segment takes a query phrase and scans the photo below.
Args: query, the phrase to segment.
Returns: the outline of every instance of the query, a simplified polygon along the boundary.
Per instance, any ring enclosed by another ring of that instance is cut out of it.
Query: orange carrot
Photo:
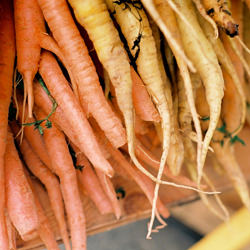
[[[98,209],[101,214],[107,214],[112,212],[112,207],[110,202],[108,198],[104,192],[96,175],[89,162],[86,158],[83,153],[81,153],[77,147],[71,144],[75,152],[75,153],[77,160],[76,165],[82,167],[82,169],[78,171],[77,169],[77,176],[80,183],[83,188],[86,192],[89,197],[94,203]]]
[[[76,145],[78,145],[78,139],[79,135],[75,133],[69,125],[68,121],[66,119],[63,111],[60,106],[57,106],[56,110],[54,112],[51,116],[50,119],[53,125],[54,122],[58,128],[63,131],[72,142]],[[36,106],[34,108],[36,111],[36,108],[42,109],[44,113],[48,116],[52,110],[53,106],[52,102],[49,97],[40,84],[36,83],[34,85],[34,97]]]
[[[39,71],[45,82],[49,90],[55,99],[58,104],[64,111],[65,116],[70,126],[75,132],[75,134],[82,135],[78,137],[79,146],[80,150],[84,153],[97,169],[98,168],[103,171],[108,175],[112,176],[113,170],[110,165],[105,159],[101,153],[93,132],[84,114],[84,113],[73,94],[56,61],[52,55],[48,52],[42,53]]]
[[[37,211],[38,219],[38,230],[37,228],[40,237],[48,250],[60,250],[57,243],[48,219],[40,203],[39,198],[38,192],[35,191],[37,190],[33,187],[33,183],[35,182],[32,182],[29,174],[26,170],[26,176],[29,183],[35,196],[35,203]]]
[[[28,94],[28,113],[29,117],[32,117],[33,99],[33,87],[32,89],[33,80],[38,69],[38,65],[40,58],[39,30],[40,24],[40,18],[42,14],[38,4],[36,0],[31,0],[25,1],[25,3],[21,0],[15,0],[14,3],[15,25],[16,35],[17,57],[17,67],[18,71],[22,74],[24,82],[24,105],[25,107],[26,97]]]
[[[5,181],[4,174],[4,157],[6,145],[7,136],[8,116],[9,107],[11,98],[12,86],[13,73],[15,56],[15,46],[14,29],[12,7],[12,1],[6,0],[0,1],[0,31],[0,72],[0,115],[1,119],[0,126],[0,188],[1,192],[0,199],[0,249],[7,250],[9,249],[8,244],[8,238],[6,229],[6,225],[4,212],[5,208],[5,190],[4,186]]]
[[[24,135],[27,140],[34,151],[39,157],[44,164],[51,169],[51,163],[48,154],[46,150],[42,136],[39,134],[38,130],[35,130],[34,127],[30,126],[23,126],[24,131]],[[23,116],[23,105],[20,97],[18,93],[17,95],[17,100],[19,108],[20,106],[19,113],[19,120],[20,124],[22,121],[22,117],[28,117],[26,116],[27,112],[27,108],[25,108],[24,112],[25,112]],[[32,118],[25,118],[27,119],[23,121],[26,123],[30,123],[35,122],[35,120],[32,116]]]
[[[135,181],[140,187],[143,191],[151,203],[153,202],[154,186],[153,182],[151,181],[149,177],[143,175],[137,168],[133,168],[127,161],[126,159],[118,149],[115,149],[105,137],[101,130],[98,127],[96,123],[92,122],[91,124],[95,127],[95,132],[96,130],[97,134],[98,141],[102,142],[102,146],[103,150],[108,151],[108,152],[114,159],[116,161],[122,166],[125,170]],[[168,211],[160,200],[158,198],[157,203],[157,208],[161,214],[165,217],[169,217],[169,213]]]
[[[121,216],[121,207],[118,201],[117,196],[112,183],[110,179],[103,173],[100,170],[96,169],[96,173],[99,179],[100,183],[102,187],[109,199],[113,208],[114,213],[117,219],[119,219]]]
[[[15,227],[18,231],[23,240],[28,240],[32,239],[38,235],[36,231],[38,224],[38,220],[36,208],[33,194],[31,189],[25,176],[22,164],[15,147],[13,138],[11,133],[8,131],[7,139],[7,143],[5,157],[5,170],[6,186],[7,206],[9,215],[11,220]]]
[[[61,188],[64,200],[70,226],[73,250],[82,250],[86,249],[86,223],[83,209],[78,188],[77,178],[75,170],[73,164],[64,135],[54,125],[49,129],[44,129],[44,138],[45,144],[49,154],[52,164],[53,168],[60,179]],[[37,118],[40,119],[45,116],[43,112],[40,111],[35,113]]]
[[[143,82],[132,67],[131,68],[131,74],[133,83],[132,90],[133,102],[135,110],[137,114],[142,120],[159,122],[160,121],[160,117],[152,101],[151,100],[149,95]]]
[[[56,0],[51,1],[45,0],[38,0],[39,4],[44,14],[46,20],[51,30],[69,65],[77,84],[81,103],[87,103],[89,108],[90,112],[103,130],[116,147],[123,145],[126,141],[125,132],[118,118],[115,116],[107,102],[102,91],[95,68],[88,54],[88,51],[74,22],[65,0]]]
[[[61,192],[60,188],[60,184],[56,176],[42,163],[38,157],[34,152],[25,138],[22,141],[18,140],[20,150],[23,158],[29,169],[45,186],[48,193],[52,209],[55,215],[60,231],[66,250],[70,250],[71,249],[68,236],[66,222],[64,216],[64,206]],[[18,133],[19,128],[16,124],[12,122],[11,127],[15,135]]]
[[[6,223],[8,235],[9,243],[9,248],[10,250],[14,250],[18,249],[16,247],[16,231],[11,221],[7,212],[6,213],[5,215],[6,219]]]

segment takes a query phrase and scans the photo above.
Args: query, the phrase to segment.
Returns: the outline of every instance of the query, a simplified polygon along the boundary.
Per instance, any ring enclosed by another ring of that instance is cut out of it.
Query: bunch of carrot
[[[49,250],[59,249],[50,224],[37,194],[42,192],[38,180],[45,188],[66,249],[86,250],[86,222],[81,195],[86,195],[91,199],[101,214],[113,213],[118,220],[123,215],[111,178],[116,175],[135,180],[153,207],[147,238],[151,237],[155,216],[162,225],[157,228],[167,225],[161,217],[167,218],[170,214],[158,195],[160,185],[171,185],[176,187],[196,190],[209,209],[222,219],[227,219],[229,213],[221,201],[212,182],[203,169],[208,151],[212,152],[221,167],[232,181],[244,204],[250,209],[250,202],[247,184],[234,155],[234,143],[245,143],[238,135],[250,113],[250,55],[249,10],[243,9],[243,2],[235,0],[228,1],[204,0],[116,0],[30,0],[2,0],[0,4],[0,111],[2,119],[0,126],[0,250],[16,249],[15,229],[23,240],[30,240],[39,236]],[[206,194],[213,194],[221,209],[213,208]],[[182,166],[186,166],[191,179],[181,174]],[[209,187],[212,191],[203,191],[204,187]],[[71,239],[70,243],[67,227],[70,231]]]

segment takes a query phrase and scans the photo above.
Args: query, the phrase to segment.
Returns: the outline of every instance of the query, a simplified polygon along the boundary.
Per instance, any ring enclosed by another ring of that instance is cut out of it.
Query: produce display
[[[250,1],[226,0],[41,0],[1,0],[0,5],[0,111],[1,118],[0,129],[0,250],[16,249],[16,233],[25,241],[40,237],[48,250],[59,249],[49,220],[41,204],[41,194],[46,190],[66,250],[86,250],[86,216],[81,198],[81,194],[89,197],[101,214],[113,214],[118,221],[122,215],[121,208],[112,179],[115,175],[134,181],[144,193],[153,208],[148,226],[147,240],[151,238],[152,234],[166,225],[164,219],[170,215],[159,194],[160,185],[169,185],[177,188],[195,190],[209,210],[224,221],[229,215],[204,166],[207,156],[210,152],[217,167],[224,171],[238,193],[244,205],[250,210],[250,201],[247,183],[236,159],[234,149],[236,143],[245,144],[244,139],[238,135],[245,123],[250,121]],[[215,208],[209,201],[208,195],[215,197],[219,208]],[[154,228],[155,219],[161,224]]]

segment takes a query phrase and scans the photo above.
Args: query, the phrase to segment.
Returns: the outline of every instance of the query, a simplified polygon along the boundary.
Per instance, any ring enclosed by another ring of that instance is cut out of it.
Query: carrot
[[[250,22],[249,24],[250,14],[249,9],[245,6],[243,9],[243,40],[248,47],[250,47]],[[250,81],[250,77],[246,75],[245,80],[246,81],[245,88],[245,93],[247,101],[247,114],[246,118],[249,125],[250,123],[250,86],[249,88]],[[244,57],[247,62],[249,66],[250,63],[250,54],[246,52],[245,51],[244,56]],[[250,6],[250,1],[249,3],[249,8]]]
[[[139,159],[143,161],[149,165],[150,166],[157,170],[159,168],[160,162],[150,151],[145,148],[142,144],[138,143],[138,145],[136,148],[136,153]],[[168,168],[165,168],[164,170],[164,174],[167,178],[171,179],[177,183],[193,187],[197,187],[197,184],[196,184],[186,177],[182,175],[174,176]]]
[[[40,58],[40,53],[39,34],[38,32],[40,24],[39,22],[39,18],[42,14],[38,4],[36,0],[29,0],[24,4],[22,0],[18,0],[14,2],[15,26],[16,34],[17,58],[17,67],[18,71],[22,74],[24,83],[24,106],[25,108],[26,96],[28,96],[28,113],[29,117],[32,117],[33,99],[33,90],[32,86],[33,80],[38,69],[38,65]]]
[[[250,0],[245,0],[246,4],[250,10]]]
[[[60,250],[58,245],[57,243],[48,219],[40,203],[38,193],[34,187],[32,186],[34,185],[32,181],[31,180],[29,173],[26,170],[26,176],[29,183],[35,196],[35,202],[37,211],[38,219],[38,230],[37,228],[40,237],[48,250]]]
[[[133,99],[133,103],[135,110],[136,113],[142,120],[147,121],[153,121],[157,122],[161,121],[159,115],[152,102],[145,87],[143,82],[141,79],[132,67],[131,68],[131,72],[133,84],[132,91]]]
[[[221,104],[224,93],[224,82],[221,70],[216,56],[211,45],[205,36],[201,28],[200,27],[192,5],[192,1],[183,1],[175,0],[176,4],[177,2],[181,8],[181,11],[192,24],[199,37],[199,41],[195,39],[188,29],[185,23],[177,16],[178,23],[181,33],[182,37],[182,41],[186,52],[190,57],[194,63],[200,75],[206,90],[206,97],[209,107],[210,111],[210,115],[209,126],[205,136],[202,148],[200,160],[200,164],[198,168],[198,177],[197,181],[200,182],[202,175],[202,171],[206,157],[209,145],[212,138],[218,122],[220,114],[221,108]],[[203,51],[207,51],[205,56]]]
[[[179,90],[179,97],[180,103],[179,101],[180,106],[179,119],[181,128],[184,134],[183,143],[184,141],[185,157],[185,164],[187,168],[192,180],[196,182],[197,181],[196,160],[196,152],[193,144],[191,140],[187,135],[192,131],[192,125],[191,114],[187,104],[187,102],[183,87],[183,80],[179,78],[178,84]],[[205,194],[200,193],[199,196],[203,202],[211,212],[219,218],[223,220],[227,220],[229,218],[229,214],[227,210],[221,200],[218,194],[215,194],[214,197],[216,201],[219,206],[221,211],[218,211],[210,201]],[[205,107],[207,109],[205,114],[209,113],[208,105],[205,100],[205,93],[204,88],[201,89],[201,85],[197,84],[199,81],[199,76],[191,75],[192,80],[197,83],[194,83],[194,93],[197,88],[199,90],[197,94],[199,96],[200,102],[197,106],[199,111],[201,106]],[[216,190],[212,182],[204,172],[203,174],[203,178],[207,186],[212,190]],[[201,120],[203,121],[210,118],[209,117],[203,116]],[[200,112],[204,115],[204,111]]]
[[[229,178],[232,182],[240,197],[244,205],[249,209],[250,209],[250,199],[247,182],[246,181],[244,176],[238,164],[234,154],[234,147],[229,144],[225,144],[222,148],[219,143],[213,143],[212,145],[219,163],[222,165],[226,172]]]
[[[5,194],[4,161],[4,157],[6,145],[7,135],[8,117],[9,107],[11,98],[13,74],[15,55],[15,46],[14,29],[12,7],[11,1],[4,0],[0,2],[0,13],[1,11],[0,20],[0,55],[1,53],[0,62],[0,79],[1,77],[0,86],[0,115],[1,119],[0,126],[0,188],[1,192],[0,201],[0,249],[8,250],[8,237],[6,227],[5,217],[4,213],[5,207]]]
[[[136,61],[138,72],[155,104],[162,120],[163,142],[163,149],[160,167],[157,178],[157,182],[159,182],[164,168],[168,153],[170,144],[170,115],[169,106],[164,93],[164,87],[160,71],[157,60],[157,53],[155,44],[149,24],[146,15],[141,6],[140,8],[136,8],[132,5],[125,9],[114,2],[110,1],[107,1],[109,8],[116,13],[115,17],[128,43],[131,52],[136,56],[136,52],[133,48],[135,41],[141,37],[138,45],[139,53]],[[157,195],[159,186],[157,183],[156,190],[156,197]],[[156,207],[154,205],[153,214]],[[132,155],[129,148],[130,156]],[[138,167],[138,163],[134,165]],[[132,159],[134,163],[136,162]],[[148,177],[151,176],[147,174]]]
[[[232,51],[229,44],[226,39],[223,45],[220,39],[215,39],[212,35],[212,29],[206,21],[200,17],[199,20],[202,27],[207,37],[212,44],[219,61],[223,67],[225,83],[225,96],[223,100],[222,115],[226,116],[225,115],[224,110],[232,109],[226,105],[231,105],[235,106],[236,112],[227,112],[227,115],[232,116],[237,115],[238,119],[231,118],[231,122],[235,125],[231,126],[230,130],[233,134],[237,134],[240,131],[244,124],[246,113],[246,103],[245,105],[246,100],[242,84],[243,80],[243,72],[241,63]],[[236,106],[235,103],[239,103]],[[238,111],[241,110],[241,112]],[[228,123],[228,121],[225,122]]]
[[[209,124],[209,106],[207,102],[206,97],[204,86],[200,85],[201,86],[197,85],[196,90],[196,103],[197,109],[201,118],[201,124],[203,131],[207,131]],[[226,208],[217,194],[213,195],[221,211],[219,211],[214,207],[213,203],[210,203],[210,202],[206,195],[202,193],[199,193],[201,199],[211,212],[219,218],[223,220],[228,220],[229,216],[228,210]],[[219,120],[217,128],[213,136],[213,138],[211,143],[217,142],[217,143],[224,139],[224,135],[218,131],[219,127],[223,125],[222,124],[221,120]],[[197,176],[197,171],[195,171],[195,164],[190,161],[187,164],[188,169],[189,173],[194,181],[197,181],[198,175]],[[207,175],[204,172],[203,177],[203,178],[206,184],[213,190],[215,190],[215,188],[213,184]],[[189,159],[189,161],[192,157],[188,155]],[[190,154],[194,153],[191,150]],[[184,148],[186,149],[184,150],[188,149],[190,148]]]
[[[146,9],[150,14],[153,19],[157,24],[164,35],[169,41],[169,42],[175,49],[178,53],[178,54],[187,64],[191,71],[195,71],[194,67],[192,63],[186,56],[184,52],[178,42],[173,38],[171,33],[166,25],[165,25],[157,11],[153,3],[153,0],[143,0],[142,3]]]
[[[239,25],[233,19],[228,7],[228,1],[207,0],[206,0],[202,0],[202,2],[209,16],[213,18],[213,19],[217,24],[220,27],[224,30],[225,30],[226,34],[230,36],[231,37],[237,36],[239,34],[238,31],[238,27]]]
[[[145,176],[138,170],[132,167],[123,155],[119,150],[114,148],[110,143],[104,136],[102,132],[100,130],[96,125],[92,123],[93,127],[94,126],[97,133],[97,137],[102,144],[100,145],[103,145],[105,151],[107,151],[114,160],[115,161],[120,164],[123,169],[131,176],[140,187],[143,191],[151,203],[152,205],[153,199],[153,183],[149,178]],[[159,207],[159,212],[165,217],[169,217],[169,213],[168,211],[160,200],[158,198],[157,203],[157,210]],[[158,218],[160,218],[159,215]]]
[[[209,23],[210,23],[214,31],[214,38],[217,39],[219,35],[218,27],[217,26],[215,22],[211,17],[210,15],[209,17],[209,11],[208,13],[203,5],[202,6],[201,0],[192,0],[196,6],[197,9],[202,17]]]
[[[114,86],[118,105],[123,115],[126,129],[127,139],[130,156],[132,160],[141,171],[146,172],[146,170],[140,164],[136,158],[134,151],[134,141],[135,137],[134,126],[134,113],[132,99],[132,81],[128,57],[124,49],[117,30],[115,28],[109,14],[106,6],[103,0],[87,1],[71,0],[70,3],[74,10],[75,15],[78,21],[87,31],[94,44],[97,54],[104,67],[108,73],[111,81]],[[106,39],[103,39],[104,35]]]
[[[56,61],[51,54],[47,52],[43,52],[41,58],[40,66],[39,71],[45,82],[48,88],[58,104],[64,111],[65,116],[72,129],[74,130],[75,134],[81,135],[78,139],[80,150],[88,157],[95,167],[99,168],[103,171],[109,175],[113,175],[113,171],[109,163],[105,159],[101,153],[92,130],[81,108],[73,94]],[[64,93],[64,95],[61,94]]]
[[[77,169],[77,176],[80,183],[84,190],[92,201],[93,201],[95,205],[98,209],[101,214],[107,214],[112,212],[112,207],[109,200],[105,193],[104,193],[99,181],[89,162],[84,155],[77,147],[71,144],[75,152],[77,160],[76,165],[78,167],[83,169]]]
[[[83,209],[78,188],[76,172],[75,171],[70,153],[69,153],[67,144],[64,136],[54,125],[49,129],[44,129],[44,138],[45,144],[49,154],[52,164],[55,173],[59,176],[61,187],[62,192],[70,227],[72,242],[72,250],[79,250],[86,249],[86,223]],[[44,113],[40,111],[35,113],[38,119],[44,117]]]
[[[14,250],[18,249],[16,247],[16,231],[11,221],[7,212],[6,213],[5,215],[6,219],[6,223],[8,235],[9,243],[9,248],[10,250]]]
[[[45,147],[43,139],[41,135],[38,130],[36,130],[31,126],[23,126],[24,135],[27,140],[34,151],[39,157],[42,162],[49,168],[51,169],[51,162],[49,158],[48,154]],[[20,95],[18,93],[17,98],[17,104],[20,108],[19,111],[19,122],[22,123],[22,122],[29,123],[33,123],[35,122],[35,118],[34,117],[30,118],[26,118],[26,120],[22,121],[22,117],[28,117],[26,116],[27,112],[27,108],[25,106],[25,110],[23,110],[23,106]]]
[[[79,135],[74,133],[67,120],[65,117],[64,113],[60,106],[57,106],[56,110],[54,112],[51,116],[50,119],[52,123],[56,124],[57,127],[64,132],[67,136],[74,144],[78,145],[78,139]],[[42,110],[48,116],[51,112],[53,109],[53,104],[48,95],[43,88],[37,81],[34,85],[34,97],[36,106],[34,107],[35,111],[38,108]]]
[[[97,169],[96,168],[96,173],[99,179],[100,183],[102,187],[109,199],[113,208],[114,213],[116,217],[116,219],[119,219],[121,216],[122,211],[121,210],[121,206],[117,198],[117,196],[112,183],[110,179],[103,173]]]
[[[197,167],[201,168],[200,167],[201,161],[200,163],[202,136],[200,125],[198,118],[197,112],[195,107],[193,90],[192,87],[191,79],[189,74],[187,66],[183,60],[179,57],[176,51],[170,43],[170,47],[172,50],[174,55],[175,55],[177,63],[180,69],[180,74],[184,81],[185,95],[187,96],[188,106],[189,106],[194,123],[197,136],[198,143],[197,144]],[[181,44],[182,44],[181,37],[181,33],[178,26],[176,18],[173,11],[172,10],[168,4],[163,1],[159,0],[155,0],[157,10],[158,10],[160,14],[162,19],[166,25],[169,24],[169,28],[174,38]]]
[[[64,216],[64,206],[61,192],[60,188],[60,184],[56,176],[42,163],[38,157],[34,152],[25,138],[21,142],[18,138],[19,147],[23,158],[29,169],[45,186],[48,193],[52,209],[55,215],[60,231],[66,250],[70,250],[71,249],[68,236],[66,222]],[[16,123],[11,123],[11,128],[15,135],[18,133],[19,128]]]
[[[169,153],[167,159],[167,164],[169,168],[174,175],[178,175],[181,169],[181,168],[183,161],[184,152],[183,145],[179,130],[177,119],[175,119],[175,114],[172,95],[172,88],[169,79],[167,78],[163,63],[163,60],[161,54],[160,36],[159,31],[154,22],[151,21],[151,25],[153,34],[153,36],[155,39],[156,48],[157,50],[158,64],[161,74],[162,79],[164,84],[165,91],[165,95],[168,102],[170,115],[171,129],[170,133],[171,133]],[[156,131],[158,131],[159,138],[162,138],[162,130],[160,125],[159,124],[155,124],[156,128]]]
[[[93,64],[88,54],[88,51],[74,22],[65,0],[55,1],[39,0],[39,5],[40,5],[46,20],[52,32],[54,37],[62,51],[73,75],[76,82],[79,93],[80,101],[82,104],[87,103],[90,112],[104,131],[108,135],[110,140],[118,147],[126,143],[125,132],[118,118],[113,113],[104,96]],[[50,12],[52,8],[55,13]]]
[[[6,184],[7,206],[8,212],[11,220],[13,224],[18,231],[23,240],[29,240],[35,238],[37,235],[38,220],[34,197],[31,189],[25,176],[22,164],[15,147],[13,138],[11,133],[8,131],[7,139],[7,143],[5,157],[5,174]]]
[[[69,74],[72,85],[73,91],[79,101],[79,95],[77,87],[76,81],[71,70],[69,66],[69,64],[66,59],[62,52],[57,43],[48,33],[42,32],[40,34],[40,44],[41,48],[45,49],[51,52],[56,55],[66,68]]]

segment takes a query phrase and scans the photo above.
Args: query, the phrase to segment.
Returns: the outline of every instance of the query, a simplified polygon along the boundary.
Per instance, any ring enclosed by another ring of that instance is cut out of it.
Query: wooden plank
[[[113,215],[100,215],[92,202],[88,198],[83,196],[83,205],[87,220],[87,233],[89,235],[109,230],[137,220],[143,219],[150,216],[151,207],[145,196],[139,188],[134,182],[122,179],[121,177],[115,177],[113,181],[115,188],[123,187],[126,192],[125,198],[119,201],[123,209],[121,219],[117,221]],[[185,205],[193,201],[197,200],[197,193],[189,190],[175,188],[168,186],[161,186],[160,192],[161,198],[166,205],[170,207],[184,206],[183,210],[184,216],[191,217],[189,210],[185,211]],[[250,180],[250,163],[249,159],[250,145],[250,128],[246,127],[241,133],[239,137],[243,138],[247,145],[243,146],[239,144],[236,145],[236,154],[243,171],[247,179]],[[214,182],[217,188],[221,191],[230,189],[232,186],[225,175],[218,175],[212,168],[212,163],[208,156],[205,168],[208,173]],[[35,250],[42,249],[43,245],[40,239],[36,239],[28,242],[24,242],[19,238],[17,239],[18,249],[23,250]],[[43,204],[46,208],[46,213],[52,226],[58,240],[60,240],[59,231],[49,204]]]

